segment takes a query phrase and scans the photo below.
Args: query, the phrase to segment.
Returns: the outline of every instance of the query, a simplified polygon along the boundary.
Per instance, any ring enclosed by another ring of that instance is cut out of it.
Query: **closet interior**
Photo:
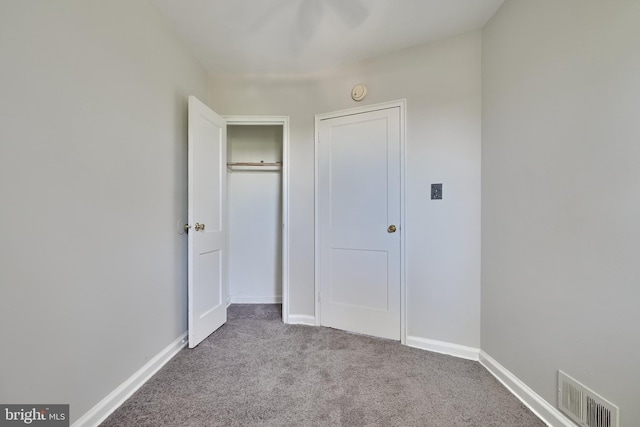
[[[283,126],[266,124],[227,124],[227,188],[229,228],[229,294],[232,303],[281,303],[283,292],[282,268],[283,226]]]

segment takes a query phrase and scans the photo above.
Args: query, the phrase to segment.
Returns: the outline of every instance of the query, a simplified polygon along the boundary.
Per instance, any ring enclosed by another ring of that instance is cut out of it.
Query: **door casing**
[[[399,107],[400,115],[400,156],[401,160],[400,171],[400,204],[401,226],[399,230],[401,242],[400,255],[400,335],[402,344],[406,344],[406,268],[406,237],[407,233],[406,210],[406,196],[405,192],[406,182],[406,99],[370,105],[315,115],[315,129],[314,133],[315,145],[315,174],[314,178],[315,210],[314,230],[315,244],[315,278],[314,282],[315,292],[315,326],[321,326],[320,295],[320,280],[319,269],[320,263],[319,232],[319,213],[318,209],[319,203],[319,155],[318,150],[320,121],[327,119],[340,117]]]

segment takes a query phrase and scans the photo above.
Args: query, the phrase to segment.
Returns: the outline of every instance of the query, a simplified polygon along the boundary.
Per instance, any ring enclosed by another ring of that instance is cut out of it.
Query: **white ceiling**
[[[210,73],[252,74],[257,73],[282,74],[308,73],[330,68],[455,35],[481,28],[505,0],[150,0],[175,26],[176,30]]]

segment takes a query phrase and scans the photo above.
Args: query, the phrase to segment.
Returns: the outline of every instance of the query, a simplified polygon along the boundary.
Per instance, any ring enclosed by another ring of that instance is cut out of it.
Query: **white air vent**
[[[562,371],[558,371],[558,407],[581,427],[618,427],[619,408],[606,400],[574,379],[570,377]]]

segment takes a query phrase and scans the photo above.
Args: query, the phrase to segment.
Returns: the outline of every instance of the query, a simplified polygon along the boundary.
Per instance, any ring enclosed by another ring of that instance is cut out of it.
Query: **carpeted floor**
[[[327,328],[282,324],[280,305],[231,305],[227,323],[194,349],[184,349],[105,421],[102,426],[408,426],[542,427],[546,426],[514,397],[478,363],[407,347],[395,342],[347,333]]]

